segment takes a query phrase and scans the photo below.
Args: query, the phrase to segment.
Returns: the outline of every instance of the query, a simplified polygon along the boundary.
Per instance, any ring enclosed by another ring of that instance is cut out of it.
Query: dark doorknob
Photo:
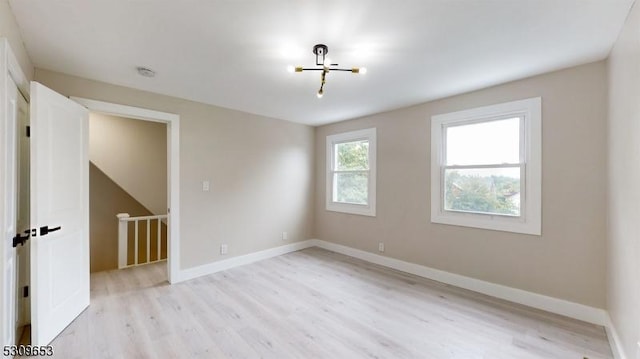
[[[51,232],[57,231],[61,229],[61,226],[50,228],[47,226],[43,226],[41,227],[40,228],[40,236],[42,236],[46,235]]]

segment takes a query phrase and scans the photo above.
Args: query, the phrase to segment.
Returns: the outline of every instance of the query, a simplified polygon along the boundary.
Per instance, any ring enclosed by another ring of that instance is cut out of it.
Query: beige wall
[[[180,126],[181,268],[188,268],[235,256],[310,238],[313,218],[313,191],[314,131],[312,127],[132,89],[93,81],[37,69],[35,76],[37,81],[67,96],[75,96],[175,113],[181,115]],[[221,242],[229,244],[229,254],[225,256],[218,255]],[[202,192],[201,182],[205,179],[211,180],[211,192]],[[282,242],[280,234],[287,230],[289,239]]]
[[[10,45],[25,75],[29,80],[33,79],[34,72],[34,68],[30,60],[23,43],[18,25],[17,24],[9,4],[8,0],[0,0],[0,37],[4,37],[8,39]]]
[[[606,68],[604,62],[598,62],[399,110],[321,127],[316,129],[316,208],[315,235],[321,239],[376,253],[379,242],[385,242],[385,255],[407,261],[487,281],[601,308],[605,307],[605,251],[606,87]],[[430,116],[438,114],[538,96],[542,96],[543,113],[542,237],[437,224],[430,223]],[[325,137],[330,134],[370,127],[377,127],[377,217],[369,217],[325,211]]]
[[[640,7],[637,3],[630,14],[608,61],[609,79],[609,108],[608,147],[609,151],[608,172],[608,191],[609,195],[608,212],[608,250],[607,305],[610,315],[624,346],[627,358],[632,359],[639,349],[636,343],[640,341],[640,167]]]
[[[167,125],[162,123],[129,119],[93,113],[90,116],[90,160],[117,184],[153,213],[157,215],[166,214],[167,206]]]
[[[116,269],[118,265],[118,229],[119,223],[116,217],[117,213],[129,213],[131,217],[152,215],[152,213],[119,186],[91,162],[89,173],[90,181],[90,271],[95,272]],[[146,233],[146,222],[141,222],[139,230],[139,262],[146,261]],[[152,259],[156,259],[154,255],[157,251],[157,222],[152,222],[150,231]],[[128,263],[132,264],[135,255],[133,222],[129,224],[129,248],[127,252],[130,258]],[[161,258],[166,258],[166,228],[162,223],[162,231]]]

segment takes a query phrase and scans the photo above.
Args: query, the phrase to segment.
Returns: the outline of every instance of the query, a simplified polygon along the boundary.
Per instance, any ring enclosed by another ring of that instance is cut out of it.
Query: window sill
[[[541,227],[539,223],[528,222],[520,218],[513,218],[502,216],[498,216],[464,213],[449,212],[443,213],[432,214],[431,219],[432,223],[458,226],[508,232],[541,236]]]
[[[329,202],[326,206],[326,210],[328,211],[345,213],[357,215],[376,217],[376,213],[375,209],[370,205],[362,205],[342,203],[333,202]]]

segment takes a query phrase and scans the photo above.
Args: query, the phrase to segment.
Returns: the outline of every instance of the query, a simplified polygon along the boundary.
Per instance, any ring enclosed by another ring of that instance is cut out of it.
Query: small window
[[[431,222],[540,235],[541,231],[540,219],[541,197],[541,142],[541,98],[530,99],[435,116],[432,117],[432,211]]]
[[[376,173],[375,169],[376,155],[376,128],[368,129],[327,136],[327,171],[326,210],[364,215],[375,216]]]

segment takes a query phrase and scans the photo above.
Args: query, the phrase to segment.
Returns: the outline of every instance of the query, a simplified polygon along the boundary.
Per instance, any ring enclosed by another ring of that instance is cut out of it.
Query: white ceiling
[[[424,102],[550,71],[606,58],[622,26],[633,0],[300,0],[10,0],[28,52],[36,67],[272,117],[313,125],[320,125]],[[287,65],[313,66],[316,61],[311,48],[316,43],[328,44],[330,58],[344,67],[363,66],[369,70],[365,76],[339,72],[328,73],[324,99],[315,97],[321,79],[319,72],[287,73]],[[158,72],[152,80],[136,75],[135,66],[147,66]]]

